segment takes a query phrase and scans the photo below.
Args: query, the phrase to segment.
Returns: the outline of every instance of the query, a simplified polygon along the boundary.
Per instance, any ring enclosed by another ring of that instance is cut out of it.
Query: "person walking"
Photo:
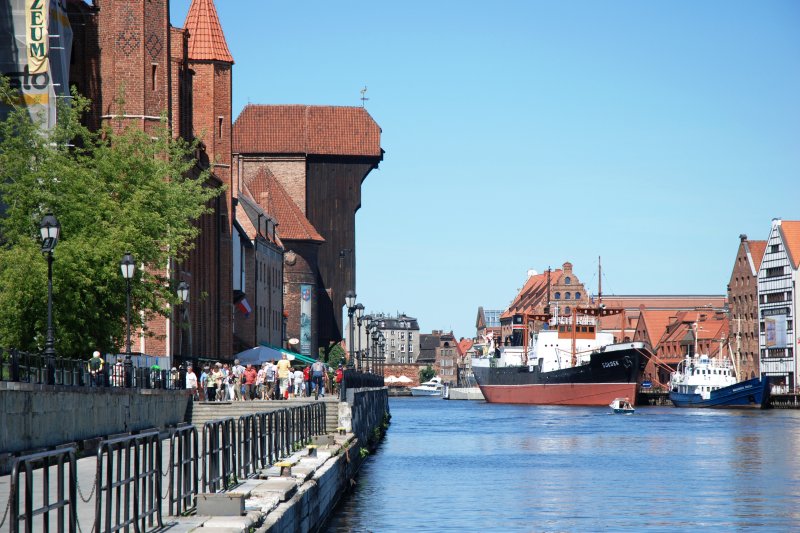
[[[243,378],[245,371],[245,367],[240,364],[240,360],[236,359],[234,362],[234,366],[230,369],[235,379],[232,381],[233,387],[233,396],[230,398],[233,400],[242,400],[242,389],[245,384]]]
[[[324,365],[321,361],[317,360],[311,366],[311,375],[315,391],[315,400],[319,399],[320,393],[324,398],[323,382],[324,374],[325,370]]]
[[[288,359],[286,353],[282,353],[282,358],[277,364],[277,372],[280,385],[280,390],[279,394],[285,399],[288,399],[290,383],[291,362]]]
[[[210,385],[211,387],[210,378],[210,366],[204,366],[199,379],[199,383],[200,391],[205,401],[212,401],[213,398],[209,390]]]
[[[243,400],[255,400],[255,389],[257,377],[257,372],[252,364],[248,364],[244,372],[242,377],[244,384],[245,389]]]
[[[185,379],[186,389],[190,391],[192,396],[192,400],[198,400],[198,379],[196,375],[193,370],[193,367],[190,363],[187,367]]]
[[[209,395],[209,400],[211,401],[215,400],[220,401],[224,399],[226,393],[223,386],[224,376],[222,364],[217,362],[209,377],[209,380],[211,384]]]
[[[294,398],[302,398],[305,389],[304,382],[304,373],[302,369],[299,368],[294,371]]]
[[[265,379],[267,388],[267,399],[274,400],[276,396],[277,374],[277,367],[273,359],[267,366]]]
[[[266,390],[266,376],[268,363],[264,362],[259,369],[257,373],[256,382],[256,393],[257,397],[261,400],[265,400]]]
[[[303,392],[303,397],[309,397],[311,393],[311,374],[310,365],[305,365],[303,369],[303,376],[304,380],[303,387],[304,385]]]
[[[87,364],[87,366],[90,378],[90,385],[93,387],[103,386],[103,376],[104,362],[99,351],[94,351],[90,359]]]

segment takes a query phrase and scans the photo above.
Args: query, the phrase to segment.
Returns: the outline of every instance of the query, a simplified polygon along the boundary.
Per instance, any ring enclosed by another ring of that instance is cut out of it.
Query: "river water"
[[[612,531],[739,530],[800,531],[800,410],[707,410],[640,406],[633,415],[611,415],[609,408],[498,405],[472,401],[448,401],[432,398],[391,398],[392,421],[384,441],[362,466],[355,488],[338,507],[327,528],[327,532],[448,531]]]

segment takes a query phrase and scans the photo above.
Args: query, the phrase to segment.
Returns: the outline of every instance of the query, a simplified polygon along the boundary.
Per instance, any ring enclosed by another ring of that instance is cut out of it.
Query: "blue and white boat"
[[[635,409],[630,402],[628,398],[616,398],[608,405],[612,409],[612,413],[617,414],[634,414]]]
[[[693,357],[688,356],[679,364],[676,372],[671,374],[669,398],[676,407],[717,408],[766,408],[769,404],[770,391],[769,380],[765,378],[755,378],[743,381],[737,381],[735,370],[730,361],[710,358],[706,354]]]

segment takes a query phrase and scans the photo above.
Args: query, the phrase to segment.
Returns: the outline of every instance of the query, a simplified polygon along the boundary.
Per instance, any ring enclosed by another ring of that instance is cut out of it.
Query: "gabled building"
[[[798,273],[800,266],[800,221],[784,221],[774,218],[758,274],[758,300],[760,367],[762,375],[769,376],[775,391],[790,392],[798,388],[797,377],[798,368],[797,353],[797,336],[794,328],[799,300],[797,291]]]
[[[233,333],[235,353],[260,345],[283,347],[283,259],[284,249],[276,230],[278,224],[252,198],[248,189],[235,202],[235,231],[233,260],[234,318]]]
[[[738,368],[741,373],[738,377],[742,379],[750,379],[760,376],[759,353],[759,341],[758,274],[768,241],[749,241],[746,235],[742,234],[727,290],[730,321],[730,345]]]
[[[268,170],[295,204],[300,213],[320,237],[316,251],[316,261],[308,275],[314,277],[313,294],[306,294],[300,285],[287,278],[286,301],[311,299],[315,302],[310,319],[316,331],[310,353],[316,356],[318,347],[326,350],[345,337],[342,321],[342,312],[347,291],[356,289],[355,252],[355,215],[361,204],[361,185],[366,177],[384,159],[380,143],[381,129],[363,107],[348,107],[295,105],[247,105],[234,123],[234,194],[259,171]],[[297,315],[288,309],[289,336],[297,336],[300,325]]]
[[[378,332],[383,334],[386,344],[384,349],[385,365],[390,365],[415,363],[420,353],[420,337],[418,320],[403,313],[396,316],[381,314],[375,314],[370,317]],[[370,341],[366,336],[366,330],[364,329],[363,338],[365,348]],[[358,350],[358,345],[353,348]]]

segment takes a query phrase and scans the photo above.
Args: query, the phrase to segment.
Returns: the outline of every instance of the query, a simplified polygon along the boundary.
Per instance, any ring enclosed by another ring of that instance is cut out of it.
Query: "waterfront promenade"
[[[72,462],[68,452],[60,456],[66,463],[61,471],[55,466],[33,470],[30,494],[26,493],[24,472],[19,478],[19,502],[10,501],[11,475],[0,476],[0,504],[5,512],[0,531],[12,531],[15,523],[23,532],[27,521],[16,517],[34,515],[30,530],[43,531],[46,518],[54,531],[57,523],[68,524],[74,509],[79,532],[116,530],[137,522],[141,531],[191,531],[201,526],[203,530],[240,531],[281,531],[290,524],[292,530],[311,531],[326,519],[364,459],[360,450],[371,445],[366,436],[373,434],[379,420],[382,424],[387,409],[385,389],[349,390],[347,403],[333,397],[272,402],[242,402],[218,404],[193,404],[193,418],[202,417],[197,426],[185,425],[167,431],[143,431],[135,435],[112,436],[100,443],[101,453],[91,453]],[[240,503],[246,512],[226,515]],[[73,468],[77,483],[69,483]],[[61,477],[65,491],[59,496]],[[330,424],[330,418],[345,425]],[[48,451],[55,456],[62,452]]]

